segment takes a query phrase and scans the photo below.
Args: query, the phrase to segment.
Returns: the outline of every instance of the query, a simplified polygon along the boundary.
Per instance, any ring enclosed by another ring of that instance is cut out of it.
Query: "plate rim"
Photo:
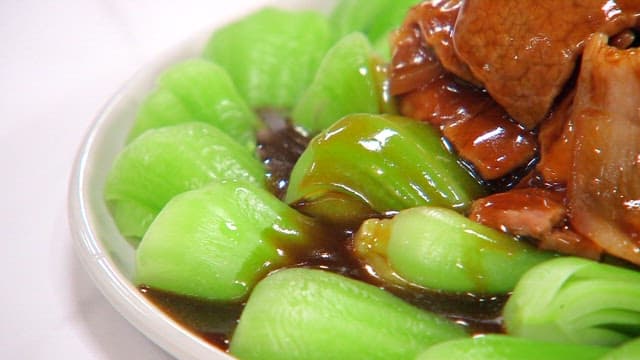
[[[119,267],[114,258],[101,239],[99,225],[115,226],[111,217],[105,219],[98,209],[106,206],[95,198],[97,190],[102,194],[102,185],[96,190],[96,172],[94,168],[100,152],[105,147],[104,138],[110,127],[118,123],[132,125],[134,119],[119,119],[117,114],[140,99],[139,87],[150,89],[154,84],[158,74],[175,62],[197,56],[212,31],[205,30],[169,49],[142,67],[117,90],[98,113],[84,136],[79,150],[74,161],[67,196],[70,231],[73,239],[74,251],[95,285],[114,308],[130,323],[154,343],[174,357],[182,359],[209,359],[232,360],[232,356],[195,335],[189,329],[173,319],[139,292]],[[117,241],[127,243],[120,234]]]

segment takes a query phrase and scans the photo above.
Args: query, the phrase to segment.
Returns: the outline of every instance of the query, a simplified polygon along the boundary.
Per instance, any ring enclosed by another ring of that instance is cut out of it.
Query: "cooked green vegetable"
[[[217,127],[249,150],[253,150],[255,146],[255,133],[259,125],[259,120],[240,95],[225,70],[217,65],[203,59],[191,59],[173,66],[161,74],[158,79],[156,87],[145,99],[141,105],[129,137],[131,139],[135,138],[147,130],[160,127],[194,121],[202,121]]]
[[[314,80],[294,109],[292,115],[293,123],[303,128],[309,133],[314,134],[325,129],[344,116],[354,113],[370,113],[395,112],[390,96],[384,94],[386,90],[385,84],[387,80],[378,65],[380,61],[374,58],[370,43],[362,33],[353,33],[343,38],[333,47],[329,51],[323,60]]]
[[[520,337],[568,343],[603,345],[615,345],[640,336],[640,272],[579,258],[569,257],[552,260],[535,267],[525,274],[516,287],[504,310],[504,322],[509,333]]]
[[[181,194],[170,201],[160,213],[149,228],[138,248],[136,262],[136,283],[179,294],[217,301],[238,301],[244,299],[256,282],[269,271],[295,260],[287,252],[302,246],[308,246],[311,240],[319,231],[313,221],[292,209],[265,190],[254,185],[230,182],[212,184],[203,188]]]
[[[335,38],[340,38],[352,32],[357,31],[365,33],[372,43],[385,43],[388,45],[380,47],[380,55],[389,58],[388,37],[392,31],[399,27],[406,15],[410,7],[420,2],[417,0],[341,0],[334,8],[329,18],[333,29]]]
[[[469,292],[489,294],[503,294],[512,290],[521,276],[533,266],[551,258],[554,254],[540,251],[508,235],[470,220],[453,210],[433,207],[417,207],[401,211],[391,219],[370,219],[363,224],[355,237],[355,252],[383,280],[401,285],[406,282],[427,288],[452,292]]]
[[[376,47],[381,55],[389,56],[391,55],[389,51],[390,36],[392,32],[400,27],[406,17],[408,12],[411,7],[421,2],[420,0],[386,0],[386,5],[380,14],[374,18],[374,20],[368,27],[366,32],[373,44],[380,43],[385,45],[381,47]],[[362,2],[367,0],[355,0],[358,2]]]
[[[259,283],[254,289],[242,314],[230,345],[230,353],[243,360],[296,359],[312,360],[317,359],[414,359],[416,355],[435,343],[466,336],[462,327],[414,307],[374,286],[325,271],[298,268],[278,271]]]
[[[640,359],[640,337],[638,337],[633,340],[631,340],[621,345],[613,350],[609,352],[603,357],[599,360],[621,360]]]
[[[591,360],[599,359],[611,349],[605,347],[547,342],[500,335],[486,335],[472,338],[458,339],[436,344],[418,356],[415,360],[440,360],[445,359],[468,360],[564,360],[570,359]]]
[[[383,11],[393,0],[341,0],[336,4],[329,17],[334,38],[339,39],[350,33],[358,31],[366,34],[367,31]]]
[[[291,109],[295,104],[302,93],[311,82],[322,58],[332,43],[328,21],[322,14],[312,11],[288,11],[271,8],[265,8],[218,30],[211,37],[204,51],[204,57],[218,63],[227,70],[242,94],[247,100],[252,108],[270,108]]]
[[[455,156],[446,149],[438,133],[428,125],[411,119],[389,115],[353,114],[343,118],[314,138],[295,165],[291,175],[286,201],[302,205],[305,212],[335,223],[356,225],[373,214],[399,210],[422,205],[435,205],[464,210],[474,198],[483,193],[479,183],[459,165]]]
[[[156,215],[169,200],[176,195],[185,191],[201,187],[213,181],[232,180],[242,180],[264,186],[264,170],[260,161],[249,151],[220,130],[206,123],[196,122],[158,128],[147,131],[127,145],[117,157],[108,175],[105,188],[105,199],[113,217],[122,235],[131,239],[133,243],[137,244]]]

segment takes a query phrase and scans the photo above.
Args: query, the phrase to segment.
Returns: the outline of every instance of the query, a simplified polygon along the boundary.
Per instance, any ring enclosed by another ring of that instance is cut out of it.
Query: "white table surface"
[[[2,248],[0,259],[0,359],[168,359],[168,355],[148,340],[114,310],[93,284],[74,254],[67,219],[67,188],[74,157],[86,131],[103,104],[136,70],[166,49],[213,24],[268,2],[264,0],[223,1],[219,0],[63,0],[53,1],[31,0],[2,0],[0,4],[0,169]]]

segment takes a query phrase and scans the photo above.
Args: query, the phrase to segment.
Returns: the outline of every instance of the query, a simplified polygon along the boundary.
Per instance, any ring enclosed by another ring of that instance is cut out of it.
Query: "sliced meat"
[[[636,49],[621,50],[607,45],[608,37],[603,34],[596,34],[587,43],[583,57],[571,120],[575,128],[572,174],[569,184],[569,200],[571,224],[576,231],[603,247],[606,252],[640,265],[640,51]]]
[[[640,9],[640,2],[628,0],[621,1],[605,0],[569,0],[565,1],[547,0],[465,0],[460,8],[453,34],[453,42],[458,58],[466,64],[475,78],[479,80],[498,103],[502,105],[511,116],[527,128],[533,128],[545,118],[554,100],[573,72],[576,59],[582,51],[585,39],[595,32],[602,32],[613,35],[635,25]]]
[[[445,137],[452,145],[461,158],[469,162],[484,180],[493,180],[501,178],[526,165],[536,156],[537,144],[534,134],[524,129],[513,121],[503,109],[484,92],[472,86],[458,82],[449,74],[443,73],[439,78],[402,97],[400,101],[400,110],[403,115],[428,122],[440,128]]]
[[[535,169],[535,174],[541,177],[541,181],[548,187],[561,188],[566,188],[568,182],[571,176],[572,156],[574,141],[574,127],[570,117],[575,94],[572,92],[554,109],[550,115],[540,126],[538,136],[538,140],[540,147],[540,160]]]
[[[481,85],[472,75],[467,65],[459,59],[453,46],[452,39],[454,27],[462,0],[436,0],[432,1],[424,1],[410,9],[405,20],[392,39],[392,66],[390,91],[392,95],[401,95],[417,89],[435,79],[441,71],[441,64],[450,72],[462,79],[476,85]]]
[[[447,124],[475,117],[489,106],[495,105],[494,101],[487,95],[477,88],[456,82],[454,77],[441,71],[436,79],[405,95],[400,98],[400,113],[411,118],[426,121],[439,128]]]
[[[540,238],[562,224],[566,214],[565,208],[562,201],[563,195],[551,191],[534,188],[507,191],[509,192],[499,193],[477,200],[473,203],[469,217],[475,221],[494,228],[517,235]]]
[[[602,251],[600,247],[572,231],[566,227],[566,209],[563,201],[564,193],[534,188],[512,190],[507,192],[494,194],[475,201],[472,206],[469,218],[475,221],[507,233],[536,239],[538,247],[545,250],[552,250],[560,253],[596,259],[600,258]]]
[[[455,51],[452,38],[454,32],[454,28],[463,0],[435,0],[433,1],[425,1],[411,9],[407,17],[407,22],[411,24],[416,24],[419,28],[424,41],[433,49],[439,60],[448,71],[465,80],[479,85],[479,83],[471,73],[467,64],[461,61]]]
[[[599,245],[588,239],[567,228],[562,228],[551,232],[538,239],[538,248],[557,252],[561,254],[570,255],[597,260],[601,259],[604,251]]]
[[[442,67],[436,56],[432,48],[426,46],[418,25],[413,23],[409,23],[404,25],[395,33],[392,41],[393,47],[392,64],[390,74],[390,91],[391,95],[401,95],[415,90],[439,77],[442,72]]]
[[[536,154],[537,143],[534,135],[513,122],[505,111],[498,105],[493,102],[474,117],[464,118],[444,125],[443,134],[454,146],[460,156],[472,164],[481,177],[486,180],[497,180],[530,163]]]

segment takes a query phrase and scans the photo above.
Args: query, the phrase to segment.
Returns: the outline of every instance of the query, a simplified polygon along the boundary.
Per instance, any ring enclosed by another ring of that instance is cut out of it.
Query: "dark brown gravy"
[[[310,140],[309,138],[301,134],[288,124],[281,114],[276,111],[270,110],[260,110],[258,113],[268,126],[257,133],[258,147],[258,154],[266,168],[267,183],[271,192],[275,194],[278,198],[283,199],[286,192],[290,174],[295,163],[307,146]]]
[[[352,230],[332,228],[328,226],[324,235],[316,238],[322,243],[315,243],[313,249],[286,249],[287,253],[293,260],[294,267],[325,269],[352,278],[364,281],[383,288],[417,307],[442,315],[467,327],[470,333],[489,333],[502,332],[501,311],[507,296],[485,296],[474,294],[448,294],[417,288],[412,289],[389,287],[385,288],[378,280],[368,273],[352,254],[351,243]],[[223,350],[228,349],[230,339],[245,304],[222,304],[183,296],[153,289],[144,286],[139,289],[147,298],[173,319],[206,341]],[[271,112],[269,122],[273,129],[261,131],[258,135],[258,151],[267,170],[267,178],[272,192],[282,198],[286,190],[290,173],[296,161],[310,140],[299,133]],[[272,239],[277,245],[278,239]]]
[[[199,337],[221,349],[227,350],[229,337],[236,325],[244,304],[223,304],[175,294],[143,286],[138,289],[148,299],[174,320],[187,328]]]

